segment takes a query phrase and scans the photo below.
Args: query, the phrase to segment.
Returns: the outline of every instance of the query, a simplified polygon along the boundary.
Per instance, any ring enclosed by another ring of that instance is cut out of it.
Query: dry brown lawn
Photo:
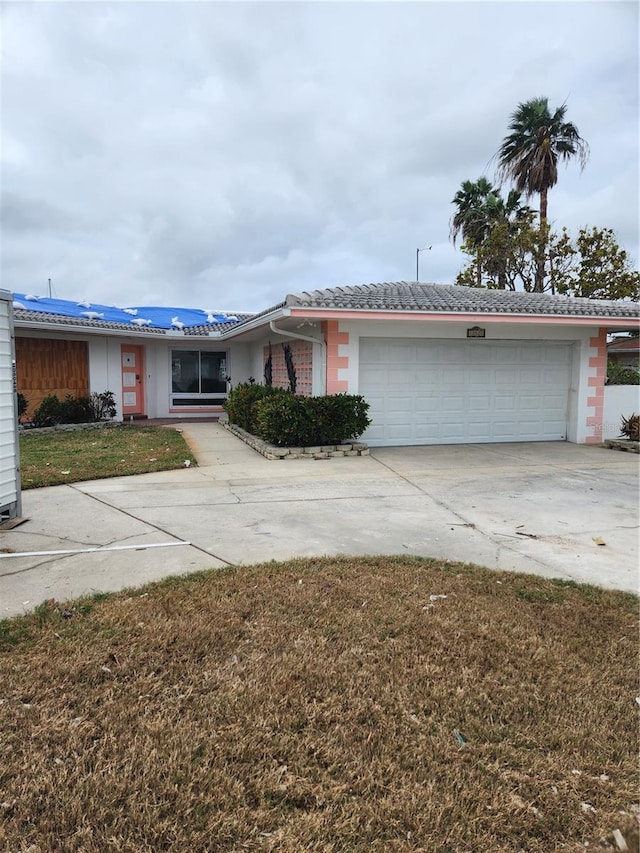
[[[39,853],[54,851],[320,851],[324,853],[561,851],[616,849],[615,830],[637,851],[638,747],[638,602],[635,596],[443,562],[404,558],[344,559],[273,563],[170,580],[138,591],[65,605],[50,602],[33,615],[0,623],[0,850]]]

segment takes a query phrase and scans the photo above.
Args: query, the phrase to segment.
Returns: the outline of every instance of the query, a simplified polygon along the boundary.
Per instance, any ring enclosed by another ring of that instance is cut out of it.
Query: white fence
[[[607,385],[604,389],[604,406],[602,440],[620,438],[620,427],[622,416],[627,417],[632,414],[640,414],[640,385]]]

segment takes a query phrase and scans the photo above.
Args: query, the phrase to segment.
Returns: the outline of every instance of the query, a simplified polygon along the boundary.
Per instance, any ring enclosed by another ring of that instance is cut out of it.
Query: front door
[[[125,419],[132,416],[140,417],[145,415],[144,369],[143,358],[144,354],[143,345],[121,345],[122,398],[122,411]]]

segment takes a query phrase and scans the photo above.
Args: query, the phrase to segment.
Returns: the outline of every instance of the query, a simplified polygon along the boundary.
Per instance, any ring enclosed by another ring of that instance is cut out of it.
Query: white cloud
[[[551,218],[574,229],[584,224],[613,227],[630,254],[638,259],[638,112],[637,5],[630,3],[178,3],[4,4],[3,119],[2,185],[5,192],[2,273],[3,287],[44,292],[49,276],[59,297],[156,304],[215,303],[221,309],[260,310],[292,290],[414,277],[416,246],[434,244],[421,258],[421,279],[452,282],[464,259],[448,242],[451,201],[462,180],[494,173],[491,161],[518,101],[544,94],[554,106],[568,99],[568,115],[591,145],[591,160],[583,173],[572,163],[549,196]]]

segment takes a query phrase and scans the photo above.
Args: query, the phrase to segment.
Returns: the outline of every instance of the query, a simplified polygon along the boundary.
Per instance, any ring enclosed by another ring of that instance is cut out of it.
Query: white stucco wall
[[[173,349],[191,349],[227,352],[227,370],[235,385],[235,375],[249,375],[250,355],[248,345],[243,343],[228,343],[215,338],[207,340],[192,338],[188,336],[177,335],[161,339],[142,338],[130,339],[123,337],[92,338],[89,343],[90,390],[94,391],[113,390],[115,395],[118,412],[117,419],[122,420],[121,361],[121,346],[128,343],[141,344],[144,348],[145,402],[147,418],[179,417],[180,413],[171,410],[170,398],[171,390],[171,353]],[[200,412],[189,410],[188,417],[197,417]],[[210,410],[201,411],[203,418],[210,414]]]
[[[620,426],[622,417],[628,417],[632,414],[640,414],[640,386],[626,385],[609,385],[604,388],[604,411],[602,435],[602,439],[614,439],[620,437]]]

